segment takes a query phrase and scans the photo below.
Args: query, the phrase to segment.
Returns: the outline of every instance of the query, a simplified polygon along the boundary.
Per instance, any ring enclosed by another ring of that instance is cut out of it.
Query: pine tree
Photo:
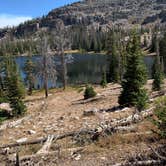
[[[108,44],[108,69],[109,67],[107,74],[107,81],[110,82],[118,82],[119,80],[119,54],[118,56],[116,41],[115,37],[115,33],[113,30],[111,33],[111,39],[109,39]]]
[[[156,37],[156,53],[157,55],[154,62],[152,70],[152,77],[154,80],[153,79],[152,89],[157,91],[161,90],[161,86],[163,83],[164,76],[163,74],[161,62],[160,57],[159,46],[158,37]]]
[[[165,32],[164,36],[159,43],[159,47],[160,57],[162,57],[163,58],[164,66],[166,66],[166,34]],[[164,69],[164,73],[166,70],[166,69]]]
[[[136,106],[138,110],[140,110],[144,108],[146,104],[148,98],[146,92],[146,91],[143,87],[147,80],[147,74],[145,66],[143,61],[143,57],[141,52],[140,43],[139,37],[134,33],[134,34],[131,40],[128,45],[127,50],[127,63],[126,70],[122,83],[122,87],[123,89],[120,96],[119,97],[119,104],[123,106]]]
[[[26,75],[25,82],[27,83],[28,87],[28,94],[31,95],[32,95],[32,91],[34,86],[35,75],[34,77],[35,67],[33,61],[32,63],[32,59],[30,56],[29,58],[25,63],[24,67],[24,71]]]
[[[6,94],[9,102],[12,109],[12,115],[14,116],[18,116],[22,114],[26,111],[26,106],[24,104],[23,99],[25,94],[25,90],[22,82],[20,78],[16,64],[14,60],[9,57],[9,58],[6,59],[6,63],[5,64],[6,68],[5,75],[5,84]]]
[[[153,119],[154,124],[158,127],[156,128],[158,128],[156,133],[158,133],[162,138],[166,138],[166,98],[165,96],[160,98],[156,101],[156,102],[154,113],[155,117]]]
[[[0,60],[0,103],[6,100],[5,99],[4,87],[5,89],[4,84],[4,75],[3,77],[4,73],[3,75],[4,71],[4,65],[3,60]]]
[[[100,83],[100,84],[104,89],[107,85],[106,72],[104,70],[102,74],[102,79]]]
[[[157,63],[157,64],[152,65],[154,66],[153,77],[154,81],[153,79],[152,89],[155,91],[157,91],[161,90],[161,86],[163,83],[163,77],[164,79],[163,74],[161,69],[161,65]],[[155,62],[153,63],[156,63],[156,59]]]

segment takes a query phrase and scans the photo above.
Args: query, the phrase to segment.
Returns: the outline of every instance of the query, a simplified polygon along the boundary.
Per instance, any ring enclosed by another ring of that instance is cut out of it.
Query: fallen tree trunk
[[[19,143],[16,143],[4,145],[0,146],[0,148],[10,148],[20,146],[28,145],[32,144],[31,145],[35,144],[44,143],[47,139],[49,137],[41,137],[43,138],[38,138],[34,140],[27,141]],[[86,129],[87,130],[82,130],[78,132],[78,131],[71,132],[57,136],[58,135],[53,135],[53,140],[56,139],[56,140],[61,139],[68,137],[70,137],[74,136],[78,134],[90,134],[94,133],[94,130],[90,130]]]
[[[136,123],[140,121],[142,121],[143,118],[146,118],[153,115],[153,111],[155,107],[152,107],[147,110],[143,111],[138,114],[137,113],[133,115],[131,115],[126,118],[125,118],[118,120],[115,119],[114,121],[110,122],[110,125],[113,126],[125,126],[133,124],[131,123]]]
[[[52,140],[53,142],[54,136],[53,135],[49,135],[45,143],[41,149],[37,152],[37,154],[41,154],[46,153],[48,152],[51,146]]]
[[[160,90],[162,91],[154,92],[152,93],[150,97],[150,99],[154,99],[158,97],[164,96],[166,94],[166,90]]]
[[[131,162],[118,163],[114,165],[111,166],[156,166],[157,165],[164,166],[165,163],[166,165],[166,162],[161,160],[149,160],[145,161],[141,161]]]
[[[4,130],[8,128],[11,128],[15,127],[20,124],[24,121],[26,121],[31,118],[31,116],[27,116],[27,117],[22,118],[15,121],[9,122],[7,122],[1,125],[0,127],[0,131]]]
[[[101,128],[101,131],[98,130],[98,128],[94,129],[83,129],[79,131],[75,131],[60,135],[52,135],[51,142],[54,140],[57,140],[62,139],[68,137],[73,137],[77,135],[81,135],[88,134],[92,136],[92,138],[94,134],[99,133],[100,136],[100,133],[104,132],[108,132],[113,133],[125,131],[135,132],[135,127],[133,126],[129,126],[125,127],[123,126],[119,126],[117,127],[111,127]],[[29,145],[38,144],[46,142],[48,139],[48,137],[44,137],[42,138],[38,138],[34,140],[31,140],[23,142],[10,144],[0,146],[0,149],[9,148],[20,146]]]

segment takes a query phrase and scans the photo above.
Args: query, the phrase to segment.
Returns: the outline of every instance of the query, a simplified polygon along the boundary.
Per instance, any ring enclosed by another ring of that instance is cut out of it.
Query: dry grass
[[[120,93],[120,89],[118,84],[109,84],[107,88],[104,89],[98,86],[95,86],[95,89],[99,95],[105,96],[104,100],[100,100],[83,104],[72,104],[72,103],[83,99],[83,93],[82,91],[78,93],[80,87],[73,87],[75,88],[68,87],[65,92],[60,89],[51,89],[49,97],[45,100],[43,91],[36,92],[31,96],[27,96],[25,100],[28,106],[28,110],[27,114],[31,116],[30,120],[26,121],[20,125],[15,128],[10,128],[4,131],[0,136],[0,144],[14,143],[18,139],[26,137],[30,140],[35,139],[39,137],[44,137],[50,134],[57,134],[57,135],[71,131],[77,131],[83,128],[94,128],[103,121],[109,121],[113,119],[120,119],[132,115],[134,110],[130,108],[124,111],[120,112],[99,112],[92,116],[87,117],[83,116],[83,111],[93,109],[95,108],[100,109],[108,109],[117,106],[118,94]],[[101,165],[101,163],[104,163],[124,160],[129,154],[136,153],[139,151],[147,150],[149,145],[154,145],[160,142],[155,134],[151,132],[151,129],[156,129],[149,119],[148,119],[136,125],[136,131],[131,133],[117,133],[113,135],[102,137],[96,142],[89,142],[88,139],[82,144],[77,142],[71,138],[67,138],[54,142],[51,147],[50,151],[52,152],[57,150],[57,146],[61,148],[61,158],[58,164],[62,165],[81,165],[83,162],[86,165]],[[40,145],[24,146],[20,148],[20,156],[34,154],[40,149],[42,145],[38,144]],[[71,156],[70,148],[84,147],[84,151],[80,152],[81,156],[80,161],[75,161]],[[54,160],[53,156],[49,155],[48,158],[47,163],[52,163]],[[28,134],[28,130],[33,130],[37,133],[33,134]],[[151,81],[148,81],[149,87],[151,85]],[[89,160],[93,161],[90,163],[86,162]],[[98,162],[99,164],[95,163]]]

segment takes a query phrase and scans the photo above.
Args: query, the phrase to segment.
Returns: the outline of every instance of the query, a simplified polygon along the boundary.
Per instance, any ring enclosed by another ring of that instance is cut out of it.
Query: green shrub
[[[96,92],[95,92],[93,87],[88,85],[88,87],[87,85],[84,93],[84,99],[86,99],[91,98],[96,96]]]
[[[153,119],[154,123],[158,128],[159,130],[159,134],[162,138],[166,138],[166,97],[164,97],[160,98],[160,99],[156,101],[156,107],[154,113],[156,117],[156,118]]]
[[[19,100],[21,101],[13,100],[10,102],[10,105],[12,109],[12,114],[14,117],[17,116],[21,115],[25,113],[27,109],[23,101]]]

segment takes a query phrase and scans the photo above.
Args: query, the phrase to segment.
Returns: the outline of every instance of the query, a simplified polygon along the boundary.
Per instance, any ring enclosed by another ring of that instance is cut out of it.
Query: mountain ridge
[[[163,0],[85,0],[77,2],[62,7],[51,10],[46,16],[28,21],[16,27],[12,28],[8,28],[0,30],[0,37],[3,37],[6,32],[11,32],[14,36],[18,37],[23,36],[28,34],[31,35],[39,30],[43,28],[52,28],[56,27],[57,18],[63,20],[65,26],[84,26],[90,29],[99,29],[99,28],[103,31],[107,31],[109,26],[110,27],[115,24],[124,28],[128,29],[132,27],[137,24],[143,26],[154,25],[159,18],[161,24],[165,25],[166,21],[166,2]]]

